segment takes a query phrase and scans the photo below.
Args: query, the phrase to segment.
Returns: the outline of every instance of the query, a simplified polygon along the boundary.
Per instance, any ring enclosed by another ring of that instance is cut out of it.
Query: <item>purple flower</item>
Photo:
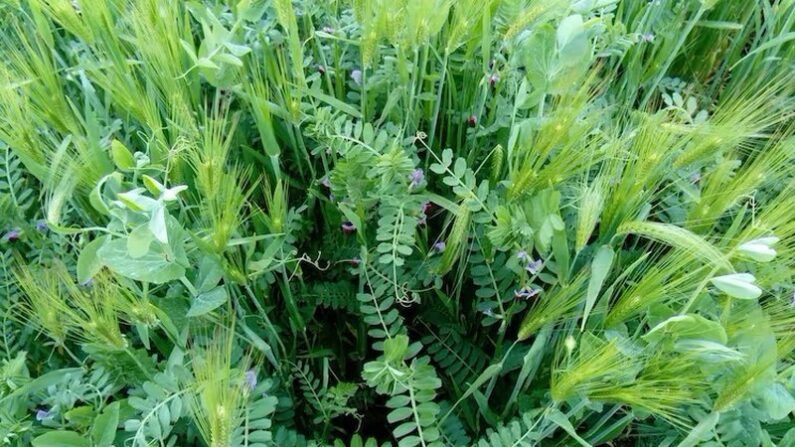
[[[540,260],[530,260],[525,268],[531,275],[535,275],[536,274],[542,269],[544,264],[542,260],[538,259]]]
[[[499,75],[495,73],[490,76],[488,81],[491,87],[493,87],[499,82],[500,78],[500,76]]]
[[[443,241],[437,241],[433,246],[432,248],[434,252],[441,253],[446,249],[446,243]]]
[[[641,35],[641,39],[645,42],[653,42],[655,38],[655,35],[652,33],[648,32]]]
[[[35,417],[37,421],[41,422],[50,417],[50,415],[49,411],[43,409],[39,409],[38,411],[37,409],[36,415]]]
[[[433,205],[434,206],[432,202],[424,202],[421,208],[423,213],[427,214],[433,209]]]
[[[355,232],[356,231],[356,227],[352,222],[348,221],[341,223],[341,228],[344,233],[347,234],[351,234]]]
[[[252,369],[250,369],[245,372],[244,377],[246,387],[249,391],[253,391],[257,384],[257,377],[256,372]]]
[[[21,233],[19,229],[14,229],[12,230],[7,232],[5,236],[5,239],[10,242],[14,242],[20,239]]]
[[[43,232],[47,231],[47,222],[43,221],[44,220],[40,220],[36,222],[36,230],[37,230],[43,233]]]
[[[351,72],[350,76],[356,85],[361,85],[362,79],[362,71],[357,69],[356,69]]]
[[[423,182],[424,178],[424,172],[423,170],[418,168],[413,171],[409,176],[410,180],[410,188],[414,188],[421,184]]]
[[[521,261],[527,261],[529,260],[529,256],[527,252],[525,250],[521,250],[517,253],[516,257]]]
[[[537,289],[524,287],[522,289],[514,291],[514,297],[518,299],[528,299],[533,297],[539,294],[541,290]]]
[[[331,188],[332,185],[330,180],[328,176],[325,176],[321,179],[320,184],[323,186],[327,188]]]
[[[323,32],[329,34],[333,34],[335,31],[336,30],[332,27],[328,26],[324,26],[322,29]]]
[[[93,278],[89,278],[79,284],[82,286],[86,288],[90,288],[94,285],[94,281]]]

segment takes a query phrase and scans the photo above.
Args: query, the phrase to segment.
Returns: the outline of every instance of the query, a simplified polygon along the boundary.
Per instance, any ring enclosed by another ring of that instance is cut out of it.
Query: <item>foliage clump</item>
[[[795,62],[795,1],[667,0],[189,0],[11,0],[0,3],[0,395],[0,446],[404,447],[581,445],[700,446],[795,446]]]

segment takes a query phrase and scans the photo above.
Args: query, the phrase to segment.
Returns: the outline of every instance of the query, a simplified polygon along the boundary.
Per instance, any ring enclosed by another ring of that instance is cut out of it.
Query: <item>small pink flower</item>
[[[22,232],[18,229],[14,229],[12,230],[7,232],[5,236],[5,239],[9,242],[14,242],[20,239],[21,233]]]
[[[344,233],[347,234],[351,234],[355,232],[356,231],[356,227],[352,222],[348,221],[341,223],[341,228]]]

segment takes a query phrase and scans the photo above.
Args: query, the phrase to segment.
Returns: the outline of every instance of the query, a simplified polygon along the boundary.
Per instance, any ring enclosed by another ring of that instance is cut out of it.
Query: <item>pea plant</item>
[[[795,447],[795,1],[667,0],[7,0],[0,3],[0,378],[0,445],[44,447],[399,447],[638,446]]]

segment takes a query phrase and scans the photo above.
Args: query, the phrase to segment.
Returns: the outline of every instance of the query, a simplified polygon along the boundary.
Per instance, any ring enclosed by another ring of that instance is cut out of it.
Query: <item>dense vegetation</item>
[[[498,446],[795,446],[795,71],[795,0],[2,0],[0,12],[0,445],[45,447]]]

